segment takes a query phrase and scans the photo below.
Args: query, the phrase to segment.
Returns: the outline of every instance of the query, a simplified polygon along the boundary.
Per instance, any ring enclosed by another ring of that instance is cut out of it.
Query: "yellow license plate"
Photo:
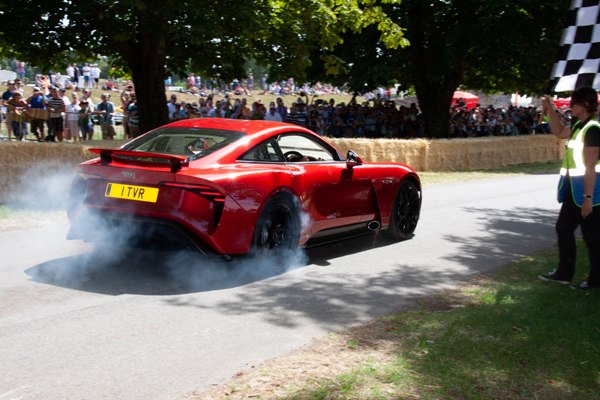
[[[138,201],[155,203],[157,200],[159,189],[150,187],[128,185],[113,183],[107,183],[105,193],[105,197],[124,199]]]

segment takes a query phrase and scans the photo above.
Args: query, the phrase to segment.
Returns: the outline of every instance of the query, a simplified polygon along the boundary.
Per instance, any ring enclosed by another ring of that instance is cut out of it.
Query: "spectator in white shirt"
[[[222,104],[220,100],[215,103],[215,108],[211,109],[208,113],[208,117],[215,118],[224,118],[225,116],[225,112],[222,108]]]
[[[269,109],[265,115],[264,119],[269,121],[273,121],[282,122],[282,120],[281,116],[277,111],[277,107],[276,107],[274,102],[270,102],[269,107]]]

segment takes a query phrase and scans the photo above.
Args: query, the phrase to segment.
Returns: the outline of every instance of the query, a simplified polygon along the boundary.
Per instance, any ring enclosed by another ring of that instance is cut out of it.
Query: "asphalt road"
[[[288,269],[255,263],[207,264],[189,255],[167,258],[156,254],[126,253],[105,249],[94,250],[82,243],[63,240],[67,227],[61,224],[49,227],[0,233],[0,400],[21,399],[178,399],[195,390],[226,382],[234,373],[307,344],[312,338],[391,312],[432,291],[454,286],[476,273],[486,271],[539,249],[554,245],[553,226],[559,208],[555,200],[556,176],[539,175],[426,186],[420,223],[413,240],[392,244],[372,236],[306,251]]]

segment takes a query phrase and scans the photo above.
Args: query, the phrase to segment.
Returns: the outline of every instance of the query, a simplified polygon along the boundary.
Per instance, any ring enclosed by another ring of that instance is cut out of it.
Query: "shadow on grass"
[[[532,249],[539,248],[540,239],[552,235],[547,241],[550,246],[554,241],[554,227],[557,211],[540,208],[516,207],[507,209],[475,207],[464,208],[469,214],[476,215],[477,225],[482,233],[469,235],[446,235],[445,240],[459,245],[459,250],[444,257],[451,261],[467,266],[475,271],[482,272],[488,270],[492,267],[499,266],[498,261],[509,255],[512,259],[517,259],[531,253]]]
[[[586,292],[571,287],[537,280],[536,275],[545,271],[556,262],[555,251],[547,251],[511,264],[485,276],[478,276],[458,291],[449,291],[422,299],[416,309],[396,314],[389,322],[386,332],[375,332],[395,342],[397,354],[396,363],[377,367],[375,383],[372,376],[365,378],[365,369],[358,369],[351,376],[354,387],[348,388],[348,375],[336,379],[291,395],[288,399],[382,398],[465,399],[600,399],[600,290]],[[587,271],[587,258],[582,256],[578,264],[579,278],[584,277]],[[371,394],[364,398],[365,388],[359,384],[366,381]],[[584,247],[580,244],[580,255],[586,254]]]
[[[423,388],[433,384],[438,395],[444,398],[461,398],[486,399],[493,398],[592,399],[600,397],[600,311],[598,304],[600,292],[583,292],[568,287],[535,281],[535,273],[547,271],[547,265],[534,271],[529,263],[518,263],[503,270],[508,276],[491,283],[478,294],[475,303],[447,312],[430,313],[424,322],[410,318],[420,332],[419,336],[404,345],[399,355],[421,376],[419,386]],[[406,327],[405,316],[398,316],[398,322],[401,336],[402,327]]]

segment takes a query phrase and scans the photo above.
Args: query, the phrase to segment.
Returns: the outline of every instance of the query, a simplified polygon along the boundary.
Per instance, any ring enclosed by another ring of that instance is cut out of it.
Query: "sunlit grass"
[[[349,373],[321,382],[316,382],[281,398],[286,399],[519,399],[554,399],[559,400],[600,399],[600,291],[586,292],[566,286],[539,281],[535,275],[553,269],[558,254],[554,250],[537,253],[473,281],[462,289],[428,297],[417,308],[397,314],[391,318],[387,334],[397,343],[396,361],[381,363],[369,362]],[[589,261],[583,255],[577,263],[578,279],[584,279]],[[586,251],[580,241],[580,254],[585,255]]]
[[[66,222],[66,210],[50,210],[37,208],[33,209],[13,204],[9,205],[5,204],[0,206],[0,231],[4,231],[32,227],[36,227],[53,224],[55,223]]]
[[[487,179],[505,176],[544,174],[558,174],[561,162],[555,161],[553,162],[545,162],[508,166],[494,169],[460,172],[419,172],[419,175],[424,185],[437,183],[452,182],[472,180]]]

